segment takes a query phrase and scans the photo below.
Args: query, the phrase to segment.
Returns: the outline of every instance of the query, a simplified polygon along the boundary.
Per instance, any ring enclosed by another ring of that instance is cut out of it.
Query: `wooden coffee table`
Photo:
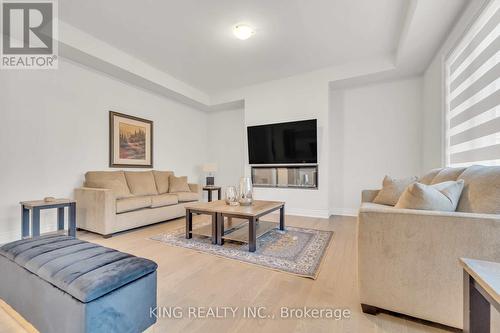
[[[224,239],[225,238],[248,242],[250,252],[256,251],[256,239],[265,232],[269,231],[271,222],[259,222],[259,218],[276,210],[280,210],[279,230],[285,230],[285,203],[274,201],[263,201],[259,200],[255,201],[249,206],[229,206],[222,200],[205,203],[196,203],[185,206],[186,210],[186,238],[191,238],[193,233],[192,220],[192,213],[212,215],[211,235],[213,244],[223,245]],[[240,228],[226,235],[224,233],[224,218],[226,217],[230,219],[237,218],[248,220],[248,225],[244,228]],[[249,237],[241,237],[244,235]]]

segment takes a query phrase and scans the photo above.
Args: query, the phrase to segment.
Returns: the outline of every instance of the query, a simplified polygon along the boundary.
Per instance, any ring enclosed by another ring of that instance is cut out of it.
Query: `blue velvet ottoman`
[[[150,310],[156,307],[157,278],[156,274],[157,264],[152,261],[63,235],[48,235],[40,237],[13,242],[0,247],[0,297],[41,332],[141,332],[156,322],[156,318],[150,314]]]

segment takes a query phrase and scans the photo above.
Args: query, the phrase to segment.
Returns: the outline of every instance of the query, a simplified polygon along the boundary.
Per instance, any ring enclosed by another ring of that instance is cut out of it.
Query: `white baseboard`
[[[290,208],[285,207],[285,213],[288,215],[302,216],[306,217],[323,218],[329,218],[329,210],[311,209]]]
[[[330,210],[330,215],[351,216],[358,216],[358,209],[348,208],[333,208],[331,209]]]

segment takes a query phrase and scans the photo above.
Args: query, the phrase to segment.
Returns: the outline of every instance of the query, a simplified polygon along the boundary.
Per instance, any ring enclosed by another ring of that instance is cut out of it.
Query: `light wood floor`
[[[230,319],[159,319],[156,325],[150,328],[148,332],[314,332],[390,333],[445,332],[434,328],[385,315],[372,316],[363,314],[360,310],[357,288],[356,249],[356,218],[334,217],[327,219],[321,219],[287,216],[287,225],[335,231],[334,237],[323,264],[317,280],[311,280],[182,248],[172,247],[160,242],[149,240],[149,237],[184,225],[184,218],[121,234],[109,239],[85,232],[78,232],[80,238],[153,260],[158,263],[158,306],[178,307],[201,306],[205,307],[226,306],[244,307],[249,306],[264,306],[269,313],[275,313],[278,318],[280,307],[348,308],[352,313],[351,318],[337,321],[330,319],[311,319],[305,320],[283,319],[246,319],[242,318]],[[0,310],[0,332],[25,332],[26,323],[21,320],[14,320],[5,310]],[[206,217],[196,216],[195,223],[199,221]],[[266,219],[273,220],[276,216],[270,216]]]

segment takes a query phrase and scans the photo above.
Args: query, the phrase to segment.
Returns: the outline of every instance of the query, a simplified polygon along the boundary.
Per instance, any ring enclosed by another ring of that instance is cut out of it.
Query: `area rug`
[[[230,241],[226,241],[223,246],[213,245],[209,237],[194,234],[192,239],[186,239],[184,227],[164,234],[152,237],[151,239],[175,246],[192,249],[197,251],[256,265],[275,270],[313,279],[317,278],[321,266],[334,232],[294,227],[286,227],[286,230],[272,229],[257,239],[257,249],[254,253],[248,252],[248,244]]]

